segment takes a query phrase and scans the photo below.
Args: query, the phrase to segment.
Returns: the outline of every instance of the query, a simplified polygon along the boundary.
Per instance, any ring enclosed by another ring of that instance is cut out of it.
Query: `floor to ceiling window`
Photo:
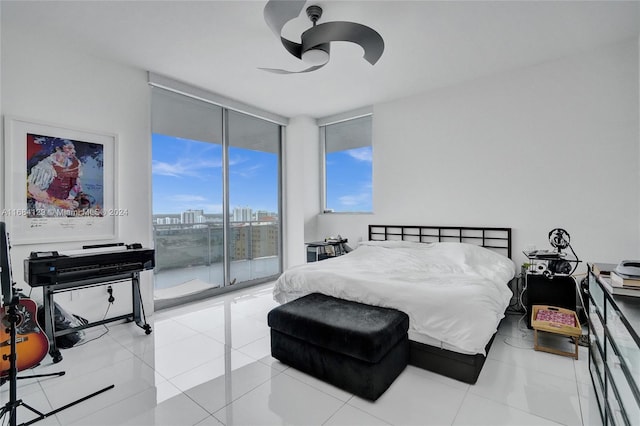
[[[229,111],[228,118],[228,133],[230,233],[229,244],[231,281],[249,281],[275,275],[279,272],[280,230],[278,209],[279,201],[278,186],[279,178],[280,126],[245,114]]]
[[[281,271],[279,206],[281,126],[271,122],[229,110],[202,100],[154,87],[152,94],[152,126],[153,222],[156,256],[154,299],[157,308],[215,294],[227,286],[263,281]]]

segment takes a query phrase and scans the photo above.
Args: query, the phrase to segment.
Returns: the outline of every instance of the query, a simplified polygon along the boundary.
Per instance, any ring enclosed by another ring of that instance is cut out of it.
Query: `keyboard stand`
[[[56,344],[55,338],[79,331],[88,328],[120,320],[135,321],[138,326],[145,330],[145,334],[148,335],[152,332],[151,326],[147,323],[140,291],[139,271],[130,272],[111,275],[106,275],[94,278],[52,284],[43,286],[43,305],[45,316],[43,328],[50,342],[50,347],[49,351],[54,363],[60,362],[63,358]],[[75,290],[83,289],[110,284],[119,281],[131,281],[132,289],[132,309],[131,313],[117,316],[110,318],[92,322],[85,325],[70,328],[62,330],[55,330],[55,313],[54,294]]]

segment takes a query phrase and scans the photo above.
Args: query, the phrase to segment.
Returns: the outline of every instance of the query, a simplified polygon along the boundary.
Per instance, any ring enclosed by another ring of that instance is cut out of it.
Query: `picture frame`
[[[117,179],[116,161],[117,157],[117,134],[87,130],[15,117],[5,116],[5,205],[1,215],[10,228],[12,245],[114,239],[117,235],[117,218],[119,214],[116,197]]]

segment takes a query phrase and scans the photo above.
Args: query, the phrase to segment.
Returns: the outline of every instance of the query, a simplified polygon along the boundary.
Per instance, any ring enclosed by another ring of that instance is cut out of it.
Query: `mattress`
[[[484,354],[485,347],[497,329],[512,296],[508,283],[515,274],[515,265],[510,259],[488,249],[465,243],[418,243],[402,241],[370,241],[360,245],[357,249],[343,256],[290,268],[275,282],[273,298],[281,304],[313,292],[317,292],[336,297],[372,305],[395,308],[408,314],[410,319],[409,336],[411,340],[465,354]]]
[[[408,333],[409,340],[424,344],[458,353],[466,355],[475,355],[477,352],[470,351],[457,347],[453,345],[417,332],[413,331]]]

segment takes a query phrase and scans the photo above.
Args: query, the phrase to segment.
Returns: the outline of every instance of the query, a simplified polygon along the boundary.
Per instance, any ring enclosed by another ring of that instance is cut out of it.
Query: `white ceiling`
[[[40,2],[2,1],[2,26],[21,26],[26,31],[36,31],[46,38],[96,55],[168,76],[287,117],[302,115],[321,117],[475,79],[482,76],[537,64],[608,43],[640,36],[640,1],[469,1],[307,1],[322,6],[325,12],[320,22],[339,20],[359,22],[377,30],[384,37],[386,49],[378,63],[372,66],[362,58],[362,48],[349,43],[333,43],[330,64],[315,72],[295,75],[276,75],[256,69],[266,67],[300,70],[305,66],[285,50],[266,25],[263,16],[264,1],[70,1],[46,1]],[[304,11],[301,17],[286,24],[283,36],[297,41],[309,22]]]

